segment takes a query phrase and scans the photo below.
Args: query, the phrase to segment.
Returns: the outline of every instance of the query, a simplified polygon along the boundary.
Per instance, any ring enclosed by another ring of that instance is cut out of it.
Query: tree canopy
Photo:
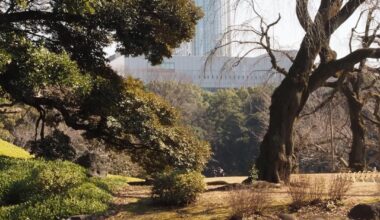
[[[2,97],[6,97],[10,102],[1,104],[5,106],[19,102],[34,107],[40,114],[37,126],[41,125],[40,138],[44,139],[44,127],[47,111],[57,111],[56,120],[63,121],[72,128],[85,131],[86,138],[97,138],[118,149],[126,149],[133,153],[133,158],[145,167],[150,173],[164,169],[166,165],[180,168],[200,170],[206,162],[209,154],[207,144],[194,137],[192,130],[180,124],[175,110],[167,103],[153,94],[146,91],[141,82],[133,79],[123,79],[110,69],[105,58],[104,48],[113,42],[117,42],[117,49],[121,54],[134,56],[143,55],[154,64],[160,63],[164,57],[170,57],[173,49],[179,46],[181,42],[192,39],[196,22],[201,18],[202,14],[192,0],[180,0],[176,1],[166,0],[79,0],[38,0],[34,1],[20,0],[0,1],[0,86]]]

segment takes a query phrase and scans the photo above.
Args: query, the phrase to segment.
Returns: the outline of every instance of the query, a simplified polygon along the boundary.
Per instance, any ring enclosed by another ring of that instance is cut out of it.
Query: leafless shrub
[[[309,189],[309,198],[310,202],[319,202],[323,200],[326,188],[325,179],[323,178],[314,178],[311,182],[310,180]]]
[[[329,185],[328,192],[328,199],[334,201],[338,201],[343,199],[343,198],[347,193],[351,187],[353,183],[351,179],[348,175],[343,174],[339,174],[335,176],[334,176]]]
[[[301,176],[296,178],[292,178],[289,184],[288,188],[288,192],[292,200],[292,205],[295,206],[299,207],[304,205],[308,203],[309,201],[310,178],[303,176]]]
[[[270,194],[264,189],[259,189],[250,187],[248,188],[236,188],[230,192],[228,200],[229,204],[232,209],[232,215],[242,218],[248,218],[253,216],[262,214],[270,205],[272,200]]]
[[[325,179],[323,178],[312,178],[308,176],[299,176],[301,177],[294,178],[291,180],[288,188],[288,192],[291,197],[292,201],[292,206],[296,208],[300,208],[302,206],[311,204],[315,203],[319,203],[323,200],[325,192]]]

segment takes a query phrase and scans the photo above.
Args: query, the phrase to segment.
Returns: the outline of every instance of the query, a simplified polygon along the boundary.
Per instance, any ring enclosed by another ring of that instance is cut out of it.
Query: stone
[[[238,215],[234,215],[230,217],[229,220],[243,220],[243,217]]]
[[[89,216],[87,215],[76,215],[78,216],[73,216],[68,218],[67,220],[88,220],[89,218]]]
[[[294,215],[282,213],[282,215],[281,213],[278,217],[282,220],[297,220],[297,219]]]
[[[108,166],[107,164],[108,162],[106,157],[102,155],[91,152],[86,152],[76,160],[76,163],[88,169],[88,175],[92,177],[106,177],[108,173]]]
[[[375,203],[373,204],[360,204],[355,206],[349,211],[348,216],[350,219],[357,220],[380,220],[380,203]]]

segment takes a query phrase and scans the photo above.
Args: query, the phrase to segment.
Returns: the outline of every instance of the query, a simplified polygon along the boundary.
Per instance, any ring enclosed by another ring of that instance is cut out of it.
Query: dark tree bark
[[[361,101],[360,96],[360,92],[361,78],[359,72],[356,77],[351,77],[348,84],[343,85],[342,90],[346,98],[348,104],[351,127],[352,137],[352,141],[351,150],[349,154],[349,166],[352,171],[356,172],[364,170],[366,163],[365,158],[366,154],[365,145],[365,128],[363,119],[362,114],[363,103]],[[350,90],[350,87],[352,87],[353,91]]]
[[[368,57],[373,57],[380,56],[380,50],[363,50],[357,51],[339,60],[335,60],[334,52],[329,47],[329,40],[334,31],[350,17],[353,13],[365,0],[350,0],[342,7],[338,4],[341,0],[323,0],[313,22],[307,14],[307,0],[297,0],[297,14],[301,24],[306,32],[303,40],[294,62],[285,78],[278,88],[274,92],[270,109],[270,118],[269,127],[260,147],[260,154],[256,162],[256,166],[259,171],[259,179],[271,182],[289,181],[290,175],[295,166],[296,161],[295,159],[293,141],[293,128],[299,114],[302,110],[311,92],[323,85],[327,79],[335,75],[340,71],[352,68],[355,64]],[[317,55],[321,56],[321,63],[317,68],[313,68]]]

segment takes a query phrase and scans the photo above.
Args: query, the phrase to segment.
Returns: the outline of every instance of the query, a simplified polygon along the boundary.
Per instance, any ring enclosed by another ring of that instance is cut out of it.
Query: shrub
[[[251,179],[252,183],[258,180],[258,169],[257,169],[255,164],[254,164],[251,169],[249,173],[249,178]]]
[[[13,203],[12,200],[18,200],[15,195],[12,195],[14,190],[21,191],[21,189],[17,190],[19,183],[30,176],[32,169],[40,164],[40,162],[32,160],[28,161],[21,159],[16,159],[5,157],[0,157],[0,205],[4,205],[9,203]]]
[[[342,200],[351,187],[353,182],[352,181],[350,177],[347,175],[339,174],[335,176],[334,176],[329,185],[328,192],[328,196],[329,200],[336,201]]]
[[[85,169],[81,167],[70,162],[64,161],[57,161],[53,162],[47,162],[42,166],[38,167],[38,169],[34,169],[31,176],[32,188],[39,190],[44,193],[48,194],[55,193],[61,193],[72,187],[80,184],[84,182],[86,178],[86,173]]]
[[[325,190],[325,178],[312,178],[308,176],[300,176],[295,178],[292,178],[289,184],[288,192],[292,200],[292,207],[297,209],[305,205],[313,204],[322,202],[324,198]]]
[[[292,202],[292,206],[299,207],[304,205],[308,203],[309,201],[309,195],[310,179],[306,177],[302,176],[301,177],[293,178],[290,180],[288,188],[288,192],[291,198]]]
[[[270,205],[272,200],[270,195],[265,189],[261,189],[249,187],[249,188],[246,187],[242,188],[237,188],[231,191],[229,195],[228,200],[229,204],[232,209],[232,213],[234,217],[243,218],[251,218],[257,214],[262,214]]]
[[[314,178],[312,179],[314,180],[310,181],[309,188],[309,200],[313,203],[320,202],[323,200],[325,193],[326,188],[325,179],[323,178]]]
[[[152,194],[152,198],[161,204],[168,205],[186,205],[191,203],[195,201],[199,193],[203,192],[205,188],[204,177],[200,173],[195,171],[189,172],[172,171],[170,172],[166,172],[162,174],[157,175],[154,180],[153,185]]]
[[[20,219],[36,219],[40,220],[61,219],[80,214],[95,214],[105,212],[108,208],[108,204],[111,198],[111,196],[106,192],[98,188],[94,185],[90,183],[85,183],[85,184],[69,190],[66,196],[61,194],[51,196],[41,201],[27,202],[13,208],[9,219],[13,220]]]
[[[31,166],[21,166],[16,170],[24,169],[24,175],[17,179],[12,177],[6,188],[2,198],[3,203],[12,205],[32,200],[36,200],[48,195],[62,193],[68,189],[84,182],[86,178],[85,171],[82,167],[69,162],[57,161],[51,162],[30,160],[23,165],[30,164],[34,164]],[[13,174],[14,171],[8,170],[7,174]]]
[[[107,191],[100,188],[91,182],[86,176],[83,168],[70,162],[34,160],[24,160],[5,158],[0,157],[0,219],[16,220],[21,219],[42,220],[47,219],[60,219],[81,214],[94,214],[103,212],[107,210],[110,202],[111,196]]]

